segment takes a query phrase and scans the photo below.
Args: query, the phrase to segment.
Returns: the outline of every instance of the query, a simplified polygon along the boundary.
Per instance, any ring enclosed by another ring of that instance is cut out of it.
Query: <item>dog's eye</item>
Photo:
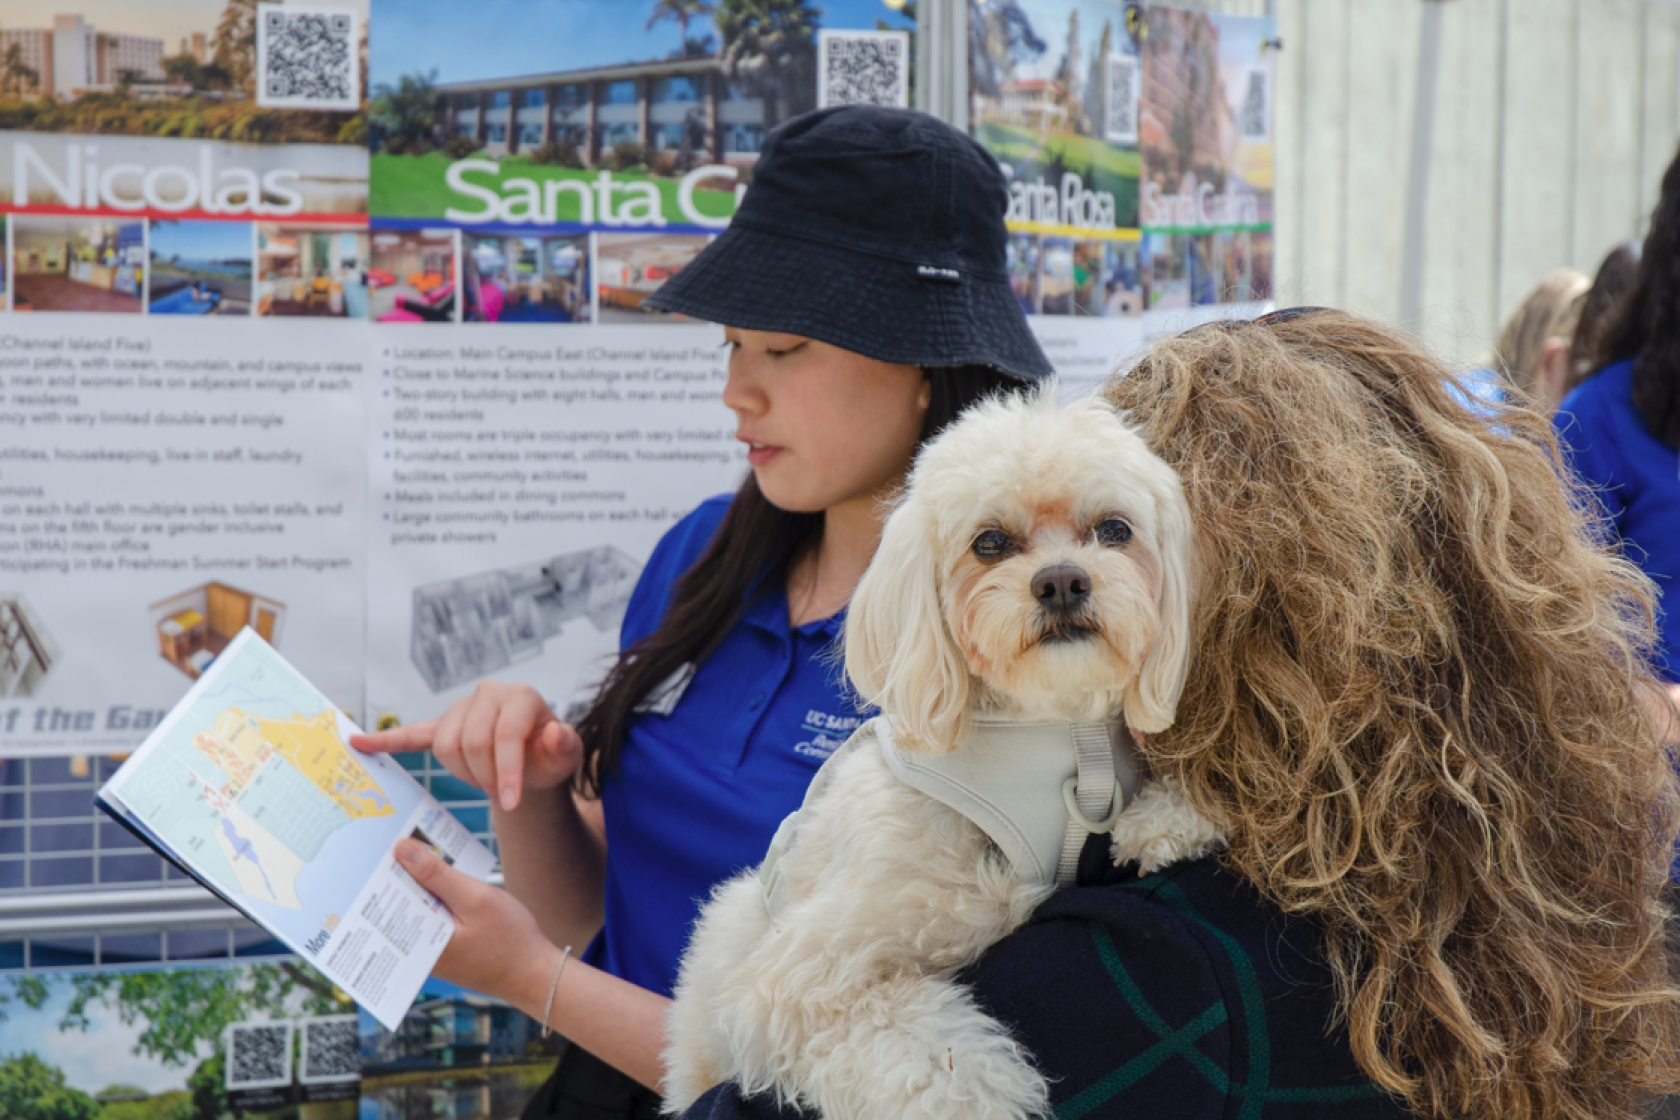
[[[985,559],[994,559],[1003,555],[1013,544],[1012,539],[1001,530],[991,529],[979,534],[970,547],[976,556]]]
[[[1133,532],[1128,523],[1122,520],[1111,518],[1100,522],[1095,528],[1095,536],[1100,543],[1107,545],[1118,545],[1126,543],[1132,538]]]

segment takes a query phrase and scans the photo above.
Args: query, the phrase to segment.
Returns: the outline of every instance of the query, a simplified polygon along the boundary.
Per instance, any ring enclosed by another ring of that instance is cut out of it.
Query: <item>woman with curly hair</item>
[[[1659,901],[1680,819],[1680,787],[1664,751],[1650,663],[1654,591],[1634,565],[1603,549],[1564,481],[1548,421],[1528,408],[1500,406],[1492,424],[1409,335],[1342,312],[1297,308],[1253,320],[1210,324],[1157,344],[1137,367],[1103,389],[1180,476],[1197,530],[1199,581],[1195,653],[1174,726],[1139,743],[1155,776],[1172,781],[1229,837],[1224,851],[1139,877],[1135,865],[1111,866],[1106,835],[1087,845],[1076,886],[1056,893],[964,974],[979,1005],[1011,1030],[1048,1080],[1056,1116],[1372,1120],[1410,1115],[1437,1120],[1630,1120],[1680,1084],[1680,1009]],[[721,1085],[685,1114],[692,1120],[802,1118],[798,1108]]]
[[[1263,907],[1305,918],[1320,931],[1344,1042],[1370,1079],[1425,1117],[1630,1117],[1680,1075],[1680,995],[1672,987],[1659,902],[1680,810],[1651,695],[1652,587],[1631,564],[1601,549],[1563,484],[1546,420],[1524,409],[1505,409],[1491,425],[1469,414],[1437,361],[1402,333],[1350,315],[1320,310],[1197,330],[1157,345],[1136,370],[1106,388],[1184,481],[1204,566],[1200,639],[1175,725],[1146,744],[1152,767],[1178,777],[1202,811],[1229,823],[1229,846],[1220,862],[1259,892]]]
[[[1632,286],[1620,300],[1597,351],[1604,369],[1565,398],[1557,416],[1558,435],[1575,470],[1596,492],[1613,536],[1656,583],[1663,598],[1657,668],[1672,685],[1671,695],[1680,704],[1680,157],[1679,153],[1664,175],[1661,192]]]

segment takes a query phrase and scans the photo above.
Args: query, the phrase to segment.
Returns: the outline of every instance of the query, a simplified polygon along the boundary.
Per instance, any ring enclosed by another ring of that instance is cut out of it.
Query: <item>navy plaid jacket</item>
[[[1152,1117],[1179,1120],[1395,1120],[1411,1113],[1371,1084],[1352,1058],[1345,1028],[1334,1024],[1334,993],[1317,928],[1304,919],[1288,918],[1212,858],[1186,863],[1145,878],[1106,866],[1106,837],[1096,837],[1082,860],[1080,885],[1050,897],[1027,925],[994,946],[963,976],[986,1011],[1010,1026],[1049,1080],[1057,1120]],[[689,1120],[813,1120],[813,1114],[781,1107],[768,1097],[743,1098],[732,1084],[714,1088],[683,1115]]]

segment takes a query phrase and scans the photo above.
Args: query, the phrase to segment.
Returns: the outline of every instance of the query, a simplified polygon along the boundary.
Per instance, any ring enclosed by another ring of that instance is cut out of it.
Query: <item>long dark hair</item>
[[[1647,429],[1664,444],[1680,448],[1680,151],[1663,177],[1661,193],[1643,249],[1634,285],[1625,295],[1606,331],[1600,355],[1605,364],[1633,358],[1632,399]]]
[[[574,781],[585,796],[597,796],[604,777],[616,768],[625,734],[641,700],[687,665],[699,666],[717,649],[745,608],[748,591],[757,582],[762,595],[784,582],[789,564],[820,538],[823,514],[789,512],[772,505],[759,490],[755,476],[749,471],[703,554],[676,583],[673,598],[657,630],[621,652],[576,727],[583,744],[583,761]],[[924,369],[931,395],[917,447],[930,440],[968,406],[995,393],[1025,389],[1025,383],[990,367],[973,365]]]
[[[1630,240],[1617,245],[1603,258],[1582,304],[1571,341],[1568,370],[1563,390],[1567,393],[1607,364],[1602,355],[1605,334],[1623,297],[1631,289],[1638,274],[1640,247],[1637,241]]]

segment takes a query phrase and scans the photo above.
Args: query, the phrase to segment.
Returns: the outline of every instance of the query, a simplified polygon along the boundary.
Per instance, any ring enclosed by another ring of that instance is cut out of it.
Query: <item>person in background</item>
[[[438,720],[352,740],[360,750],[432,750],[450,772],[490,795],[507,891],[496,890],[446,866],[417,845],[399,844],[396,858],[453,911],[458,927],[434,974],[513,1004],[573,1043],[524,1116],[546,1120],[652,1119],[658,1115],[665,1021],[680,956],[701,903],[718,883],[761,860],[780,821],[799,806],[820,763],[863,719],[833,658],[850,594],[880,542],[882,501],[902,482],[919,446],[968,405],[993,393],[1020,390],[1051,372],[1007,281],[1004,176],[976,141],[924,113],[850,105],[787,120],[768,137],[731,225],[645,304],[723,326],[728,371],[721,402],[733,411],[749,472],[738,491],[706,501],[663,535],[639,578],[622,625],[620,654],[576,727],[565,725],[533,687],[485,682]]]
[[[1569,357],[1576,320],[1591,282],[1584,275],[1572,269],[1560,269],[1549,274],[1526,295],[1501,330],[1489,366],[1506,384],[1531,399],[1549,416],[1562,397],[1569,372]]]
[[[1630,240],[1617,245],[1602,260],[1581,307],[1570,349],[1569,377],[1565,387],[1565,395],[1607,364],[1599,358],[1599,352],[1610,317],[1620,299],[1633,285],[1640,257],[1640,247],[1637,241]]]
[[[1667,170],[1632,286],[1617,304],[1598,349],[1604,367],[1564,399],[1555,419],[1557,436],[1575,473],[1595,491],[1605,518],[1605,529],[1655,582],[1662,598],[1656,664],[1669,685],[1671,698],[1680,706],[1680,155]]]

